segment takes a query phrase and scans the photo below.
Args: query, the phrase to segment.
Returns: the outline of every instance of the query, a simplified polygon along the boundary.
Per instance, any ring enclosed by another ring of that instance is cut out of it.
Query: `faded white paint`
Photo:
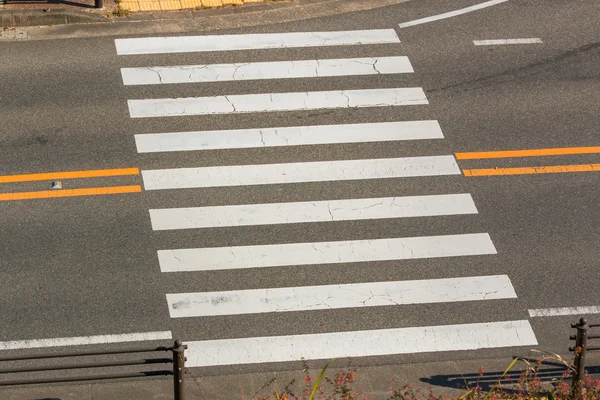
[[[440,139],[444,137],[438,122],[434,120],[423,121],[407,121],[338,125],[304,126],[252,129],[166,133],[134,135],[138,153],[230,149],[328,144],[434,139]]]
[[[401,43],[393,29],[380,29],[378,30],[336,31],[328,32],[308,32],[230,35],[186,36],[115,39],[115,44],[118,55],[173,53],[244,50],[286,48],[374,44],[395,43]]]
[[[290,111],[324,109],[353,108],[416,105],[426,105],[428,101],[422,88],[389,88],[381,89],[347,90],[311,92],[285,93],[268,93],[192,98],[174,98],[127,100],[131,118],[186,116],[197,115],[232,114],[263,112]]]
[[[226,247],[166,250],[158,250],[159,263],[162,272],[202,271],[301,265],[308,265],[397,260],[496,254],[496,250],[488,233],[471,234],[364,240],[329,242],[303,243]]]
[[[186,168],[142,171],[143,182],[146,190],[157,190],[187,188],[216,187],[293,183],[306,182],[317,182],[409,177],[451,175],[456,175],[461,173],[453,156],[432,156],[428,157],[416,157],[385,159],[353,160],[297,163],[228,166],[193,168]]]
[[[600,306],[578,306],[576,307],[566,307],[554,308],[536,309],[532,309],[528,310],[530,317],[550,317],[557,316],[580,315],[585,315],[600,314]]]
[[[197,367],[275,362],[299,362],[302,358],[309,360],[418,353],[529,346],[534,346],[538,344],[530,323],[526,320],[498,322],[416,327],[404,328],[296,335],[197,341],[185,342],[188,346],[186,367]]]
[[[167,340],[173,339],[171,331],[160,331],[158,332],[149,332],[125,334],[115,334],[91,336],[70,337],[43,339],[38,339],[11,341],[0,342],[0,350],[12,350],[38,348],[74,346],[101,344],[144,341]]]
[[[410,73],[414,72],[408,57],[401,56],[395,57],[384,57],[308,60],[223,64],[175,66],[165,66],[130,68],[122,68],[121,72],[124,85],[147,85],[216,82],[231,81],[277,79],[305,78],[364,75]]]
[[[399,24],[399,28],[404,28],[408,27],[422,24],[439,20],[453,17],[461,15],[506,2],[507,0],[491,0],[476,5],[436,15],[415,20]]]
[[[475,46],[499,45],[504,45],[527,44],[539,44],[544,42],[539,38],[524,38],[520,39],[507,39],[485,40],[474,40],[473,42]]]
[[[151,209],[150,214],[153,230],[169,230],[222,227],[319,222],[374,219],[453,215],[478,213],[476,207],[470,194],[450,194],[442,195],[334,200],[326,201],[238,205],[164,209]]]
[[[166,294],[171,318],[211,316],[334,309],[419,304],[425,304],[517,298],[509,278],[505,275],[441,279],[362,283],[298,287],[211,292]]]

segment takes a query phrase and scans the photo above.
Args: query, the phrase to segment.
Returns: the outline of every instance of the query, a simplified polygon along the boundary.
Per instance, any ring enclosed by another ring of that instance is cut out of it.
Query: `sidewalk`
[[[357,390],[363,389],[374,400],[382,400],[390,398],[390,386],[398,387],[409,383],[415,388],[420,388],[426,391],[430,388],[438,395],[455,396],[461,393],[456,387],[464,386],[466,382],[472,387],[478,378],[479,367],[483,364],[485,373],[480,385],[485,389],[487,384],[495,382],[503,373],[512,360],[508,359],[488,359],[486,360],[471,360],[363,367],[358,371],[353,388]],[[156,380],[142,380],[43,387],[0,388],[0,397],[4,400],[78,400],[151,399],[160,400],[173,399],[173,382],[171,378]],[[273,396],[273,387],[283,388],[294,378],[296,382],[291,386],[296,394],[300,394],[304,387],[304,375],[301,370],[269,373],[234,374],[222,376],[199,376],[198,370],[190,370],[187,375],[185,400],[224,400],[249,399]],[[563,369],[557,364],[549,363],[543,368],[549,370],[548,379],[561,376]],[[587,365],[600,365],[600,357],[591,352]],[[525,363],[519,363],[512,369],[514,378],[525,367]],[[329,376],[334,375],[338,368],[332,367],[327,371]],[[318,376],[320,370],[316,369],[310,372],[313,377]],[[311,367],[323,364],[310,363]],[[597,367],[592,367],[592,372],[596,371]],[[396,378],[396,383],[392,382],[391,378]],[[269,384],[274,378],[276,382]]]

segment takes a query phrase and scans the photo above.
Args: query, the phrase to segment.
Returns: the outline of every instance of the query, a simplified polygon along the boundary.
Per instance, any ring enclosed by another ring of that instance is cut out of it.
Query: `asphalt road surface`
[[[298,363],[290,360],[359,357],[362,365],[489,358],[526,354],[533,348],[567,354],[570,325],[581,315],[599,314],[600,215],[598,211],[600,98],[599,5],[594,1],[509,0],[477,11],[407,27],[400,24],[482,3],[478,1],[415,0],[385,8],[288,23],[200,33],[201,38],[144,41],[143,36],[90,38],[0,43],[0,252],[0,347],[9,355],[22,348],[56,348],[112,342],[181,339],[190,345],[189,366],[210,368],[211,373],[286,369]],[[53,181],[60,181],[63,189],[50,189]],[[528,39],[512,45],[507,39]],[[39,174],[76,171],[66,175]]]

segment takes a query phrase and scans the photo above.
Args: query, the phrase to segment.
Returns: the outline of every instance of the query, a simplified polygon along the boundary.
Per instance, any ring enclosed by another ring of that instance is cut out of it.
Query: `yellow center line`
[[[501,168],[479,169],[466,169],[462,171],[465,176],[486,176],[509,175],[532,174],[562,173],[579,172],[585,172],[600,171],[600,164],[584,164],[582,165],[573,165],[551,166],[532,167],[512,168]]]
[[[4,193],[0,194],[0,201],[5,201],[49,198],[68,197],[83,196],[116,194],[141,192],[142,190],[140,185],[133,185],[131,186],[119,186],[111,187],[89,188],[62,190],[39,191],[35,192],[26,192]]]
[[[99,177],[121,176],[128,175],[139,175],[139,168],[125,168],[121,169],[114,169],[94,170],[80,171],[58,172],[31,174],[0,176],[0,183],[10,183],[21,182],[36,181],[60,179],[88,178]]]
[[[519,157],[530,157],[543,156],[562,155],[585,154],[591,154],[600,153],[600,146],[596,146],[594,147],[583,147],[561,148],[536,149],[530,150],[518,150],[498,151],[476,152],[469,152],[455,153],[456,159],[458,160],[481,159]]]

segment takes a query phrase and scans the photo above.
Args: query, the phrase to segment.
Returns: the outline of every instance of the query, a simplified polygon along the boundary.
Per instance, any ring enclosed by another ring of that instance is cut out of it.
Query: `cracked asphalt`
[[[572,316],[529,318],[528,309],[599,305],[597,286],[600,254],[599,176],[598,172],[485,177],[439,176],[393,179],[148,191],[125,195],[0,202],[0,297],[3,319],[0,328],[0,341],[170,330],[174,337],[190,340],[232,338],[530,319],[541,350],[567,354]],[[398,30],[398,23],[474,4],[472,0],[415,0],[398,5],[336,16],[233,30],[215,30],[207,34],[348,30],[396,28],[402,43],[383,45],[117,56],[113,37],[0,43],[0,175],[136,167],[142,170],[447,155],[458,152],[592,146],[598,146],[600,119],[600,51],[597,1],[512,0],[477,13]],[[218,291],[505,274],[509,276],[518,298],[499,301],[405,305],[263,314],[170,319],[165,295],[169,293]],[[156,250],[390,238],[488,232],[499,254],[492,255],[273,268],[268,274],[252,269],[161,274]],[[152,232],[148,209],[405,196],[470,192],[479,214],[359,221],[343,221]],[[395,121],[438,120],[446,138],[438,140],[257,148],[200,152],[137,153],[133,134]],[[345,91],[422,86],[430,105],[298,111],[133,119],[129,114],[127,100],[222,96],[237,111],[231,96],[255,93],[277,94],[323,91]],[[407,55],[416,73],[138,86],[123,86],[120,69],[127,67],[240,63],[240,67],[255,62]],[[499,349],[370,357],[360,364],[373,365],[450,360],[475,360],[525,354],[529,349]],[[460,168],[530,167],[598,163],[598,154],[567,156],[460,161]],[[141,184],[141,175],[62,182],[65,188]],[[473,40],[539,36],[544,44],[516,46],[473,46]],[[293,368],[291,363],[273,364],[211,368],[212,374]],[[50,181],[0,185],[0,193],[49,189]]]

